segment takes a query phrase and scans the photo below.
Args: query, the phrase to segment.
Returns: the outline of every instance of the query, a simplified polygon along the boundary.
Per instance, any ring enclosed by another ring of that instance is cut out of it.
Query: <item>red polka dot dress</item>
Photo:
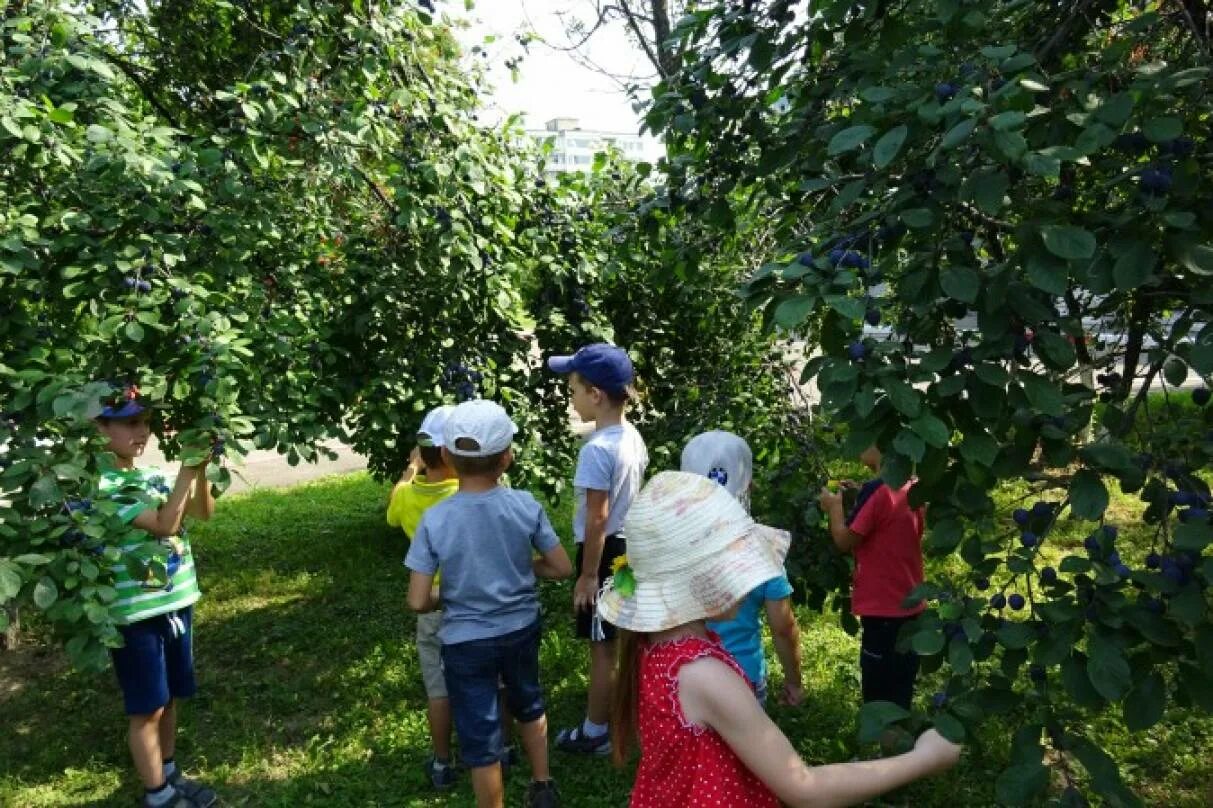
[[[678,695],[678,674],[683,665],[703,657],[713,657],[727,664],[744,678],[740,668],[712,633],[709,640],[692,636],[645,647],[641,653],[638,733],[641,755],[630,803],[631,808],[768,808],[778,808],[778,800],[768,787],[753,775],[719,735],[710,728],[689,723],[683,715]]]

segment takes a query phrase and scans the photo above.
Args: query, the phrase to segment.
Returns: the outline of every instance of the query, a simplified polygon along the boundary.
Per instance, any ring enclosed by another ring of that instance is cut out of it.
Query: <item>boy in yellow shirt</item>
[[[412,453],[409,466],[392,490],[387,511],[387,521],[390,526],[401,528],[411,541],[426,510],[458,490],[458,479],[454,470],[444,462],[441,451],[444,425],[454,405],[444,405],[428,412],[417,434],[417,444]],[[452,718],[440,657],[438,631],[442,621],[442,611],[435,611],[417,615],[416,644],[427,700],[427,715],[433,753],[426,765],[426,775],[436,789],[446,789],[454,784],[455,770],[451,763]],[[433,583],[436,588],[439,579],[436,575]]]

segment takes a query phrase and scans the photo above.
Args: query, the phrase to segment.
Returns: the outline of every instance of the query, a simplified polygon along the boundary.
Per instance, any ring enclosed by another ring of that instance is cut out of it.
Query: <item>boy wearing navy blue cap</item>
[[[627,552],[622,522],[641,485],[649,457],[643,439],[626,418],[626,408],[633,395],[634,369],[626,352],[617,346],[599,343],[584,346],[571,356],[550,357],[548,365],[555,372],[568,375],[573,408],[583,421],[594,421],[595,429],[581,449],[574,477],[576,504],[573,529],[578,548],[575,565],[578,575],[573,595],[577,635],[590,641],[590,667],[587,713],[581,726],[562,730],[556,738],[556,748],[580,754],[609,755],[611,750],[608,729],[609,709],[614,682],[615,627],[601,620],[594,605],[605,579],[613,574],[613,561]]]
[[[119,391],[99,412],[95,422],[114,458],[113,467],[102,472],[99,493],[117,505],[116,515],[132,528],[120,537],[106,537],[118,547],[122,557],[112,568],[118,598],[112,606],[125,644],[110,651],[128,715],[128,739],[133,761],[146,791],[142,803],[146,808],[205,808],[218,801],[214,790],[185,778],[175,762],[176,700],[195,694],[192,642],[192,606],[200,597],[191,548],[182,525],[185,516],[206,520],[213,514],[214,502],[205,473],[206,461],[191,466],[183,462],[175,478],[156,468],[136,468],[135,461],[143,453],[150,436],[148,407],[139,397],[138,388],[130,386]],[[138,577],[131,570],[146,570]]]

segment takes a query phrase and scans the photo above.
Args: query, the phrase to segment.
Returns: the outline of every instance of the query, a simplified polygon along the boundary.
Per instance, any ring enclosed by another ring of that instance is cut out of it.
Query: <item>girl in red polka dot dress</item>
[[[728,491],[704,476],[682,472],[664,472],[655,476],[633,502],[625,523],[629,552],[597,601],[600,616],[621,628],[618,682],[613,699],[612,742],[616,762],[622,762],[638,738],[640,761],[630,801],[631,808],[708,808],[737,806],[775,808],[782,802],[791,806],[852,805],[955,765],[961,750],[931,729],[919,737],[912,751],[890,758],[809,768],[760,706],[739,667],[705,625],[706,618],[727,619],[745,595],[764,582],[781,574],[790,536],[785,532],[756,524]]]

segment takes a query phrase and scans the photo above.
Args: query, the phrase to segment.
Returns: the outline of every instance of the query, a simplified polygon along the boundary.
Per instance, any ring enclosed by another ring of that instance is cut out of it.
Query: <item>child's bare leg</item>
[[[434,756],[441,761],[449,761],[451,756],[451,745],[452,721],[449,698],[428,699],[427,708],[427,715]]]
[[[608,724],[611,696],[614,687],[616,644],[614,640],[590,643],[590,670],[588,694],[587,717],[591,723]]]
[[[546,715],[541,715],[538,719],[528,722],[518,724],[518,730],[521,742],[531,767],[533,780],[537,782],[543,782],[550,779],[550,775],[548,759],[547,726]]]
[[[159,736],[160,752],[162,760],[167,760],[175,757],[175,744],[177,720],[176,700],[170,700],[167,706],[163,709],[163,713],[159,721]]]
[[[164,783],[163,764],[160,729],[160,721],[166,710],[162,708],[151,714],[129,715],[128,744],[135,767],[145,788],[149,790],[159,789]]]
[[[495,762],[487,766],[475,767],[471,769],[471,777],[476,800],[477,808],[504,808],[504,787],[500,762]]]

